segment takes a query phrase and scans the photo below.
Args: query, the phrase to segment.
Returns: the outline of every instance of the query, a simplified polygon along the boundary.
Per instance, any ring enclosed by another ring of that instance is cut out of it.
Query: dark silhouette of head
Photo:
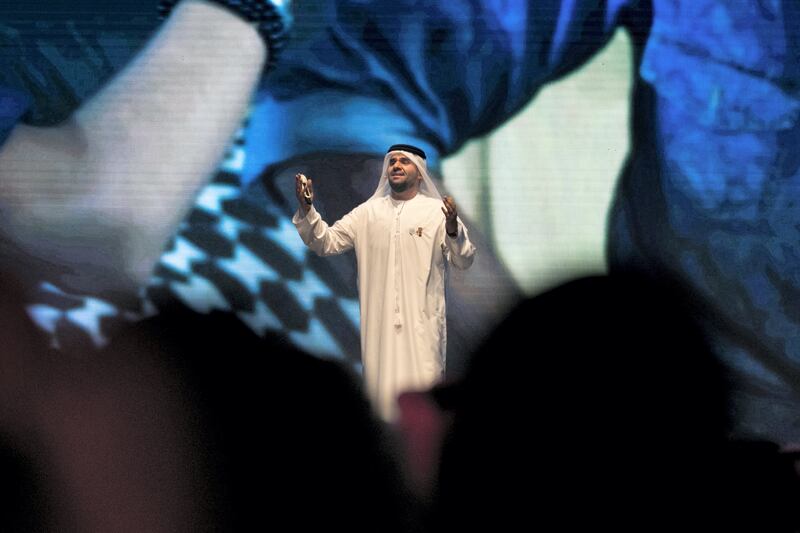
[[[203,316],[179,307],[162,311],[162,315],[137,326],[130,337],[122,337],[113,349],[129,351],[132,358],[140,350],[152,351],[168,361],[183,378],[200,427],[195,455],[208,473],[203,489],[209,506],[206,513],[219,530],[243,530],[255,527],[286,527],[303,532],[334,528],[370,532],[377,521],[387,520],[386,531],[412,531],[415,517],[386,435],[352,374],[341,364],[319,359],[297,349],[281,336],[259,338],[231,314],[216,312]]]
[[[0,489],[4,496],[0,524],[4,531],[138,529],[149,531],[287,529],[302,531],[337,529],[372,531],[378,522],[382,531],[413,532],[416,517],[380,423],[375,419],[354,377],[339,364],[318,359],[296,349],[281,337],[259,338],[232,314],[216,312],[204,316],[175,304],[164,307],[159,315],[127,327],[102,353],[70,354],[49,352],[38,340],[18,306],[15,313],[0,313],[0,338],[5,339],[3,404],[0,410],[0,464],[5,474]],[[6,312],[8,297],[0,306]]]
[[[728,384],[721,366],[713,356],[694,318],[697,311],[678,285],[631,275],[577,279],[521,303],[474,355],[464,380],[457,386],[452,430],[445,443],[433,520],[436,531],[472,527],[554,523],[564,530],[609,526],[618,531],[682,530],[688,525],[745,530],[758,522],[757,531],[793,531],[786,501],[799,495],[790,462],[771,443],[742,443],[729,440]]]

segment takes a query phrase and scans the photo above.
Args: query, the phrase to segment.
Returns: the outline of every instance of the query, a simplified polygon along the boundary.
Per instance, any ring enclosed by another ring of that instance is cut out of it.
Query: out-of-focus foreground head
[[[761,442],[739,442],[729,439],[728,382],[720,364],[712,355],[692,316],[697,310],[678,285],[632,275],[577,279],[520,304],[475,354],[464,382],[459,385],[453,428],[445,442],[434,519],[437,532],[448,528],[558,523],[565,530],[606,525],[625,531],[672,530],[690,524],[719,530],[792,531],[796,529],[795,502],[800,493],[791,458],[778,453],[777,445]]]

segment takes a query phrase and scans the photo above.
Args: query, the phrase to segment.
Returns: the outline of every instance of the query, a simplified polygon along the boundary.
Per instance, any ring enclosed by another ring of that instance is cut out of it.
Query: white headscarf
[[[402,154],[410,159],[416,166],[422,179],[421,179],[418,192],[424,195],[437,200],[443,200],[427,171],[426,160],[418,155],[404,150],[392,150],[386,154],[383,164],[381,176],[376,190],[371,199],[389,196],[391,193],[391,188],[388,177],[390,156],[394,154]]]

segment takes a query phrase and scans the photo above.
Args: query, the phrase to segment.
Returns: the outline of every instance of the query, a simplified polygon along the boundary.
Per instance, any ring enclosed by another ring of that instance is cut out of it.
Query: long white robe
[[[441,201],[419,194],[409,201],[397,201],[388,196],[371,199],[355,208],[332,226],[328,226],[312,206],[305,218],[298,211],[292,219],[304,243],[317,254],[323,256],[338,254],[354,248],[357,260],[360,307],[362,361],[367,394],[379,415],[389,422],[396,416],[396,398],[402,391],[426,389],[443,377],[446,351],[445,288],[448,263],[463,270],[472,264],[475,250],[462,223],[458,219],[458,235],[453,238],[447,235]]]

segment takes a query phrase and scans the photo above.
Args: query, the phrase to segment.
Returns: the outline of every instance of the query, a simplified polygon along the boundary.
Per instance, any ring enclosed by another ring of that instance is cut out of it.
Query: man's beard
[[[409,188],[411,184],[411,180],[407,178],[401,182],[396,182],[389,180],[389,184],[393,192],[399,193],[403,192]]]

